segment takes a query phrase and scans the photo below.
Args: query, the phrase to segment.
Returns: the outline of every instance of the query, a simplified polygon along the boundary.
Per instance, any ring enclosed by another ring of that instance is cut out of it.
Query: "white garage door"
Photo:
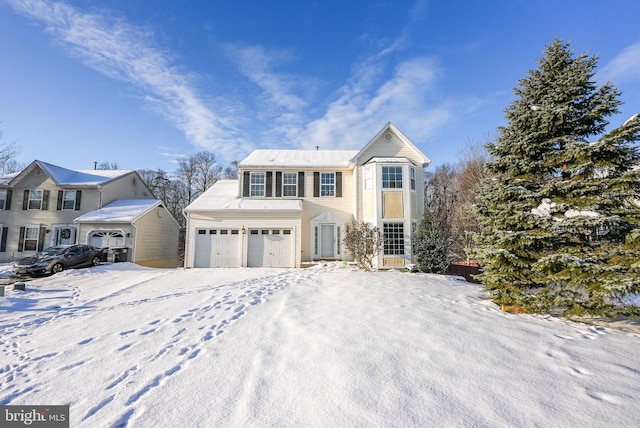
[[[249,229],[248,252],[248,266],[253,267],[294,267],[292,229]]]
[[[241,266],[241,242],[239,229],[197,229],[196,232],[194,267],[237,267]]]

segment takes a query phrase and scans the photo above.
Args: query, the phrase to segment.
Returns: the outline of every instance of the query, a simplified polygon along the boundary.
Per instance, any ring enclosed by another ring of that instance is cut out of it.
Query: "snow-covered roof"
[[[16,181],[20,179],[19,177],[27,173],[37,166],[41,168],[58,186],[95,186],[103,184],[117,178],[135,172],[132,170],[73,170],[47,163],[42,161],[36,160],[29,165],[29,166],[19,173],[14,175],[7,183],[8,185],[12,181]]]
[[[8,184],[11,180],[19,174],[20,173],[14,172],[16,173],[11,173],[0,176],[0,185],[4,185]]]
[[[78,223],[131,223],[141,216],[157,206],[161,205],[161,201],[156,199],[124,199],[117,200],[107,205],[102,208],[85,214],[73,220]]]
[[[302,201],[277,198],[279,199],[263,199],[243,198],[238,196],[239,184],[239,180],[221,180],[216,183],[185,208],[184,212],[223,211],[263,211],[267,210],[276,211],[302,211]]]
[[[256,150],[253,152],[238,165],[243,168],[274,167],[299,167],[303,168],[307,167],[326,168],[349,168],[353,166],[351,159],[359,152],[356,150],[287,150],[268,149],[264,150]]]

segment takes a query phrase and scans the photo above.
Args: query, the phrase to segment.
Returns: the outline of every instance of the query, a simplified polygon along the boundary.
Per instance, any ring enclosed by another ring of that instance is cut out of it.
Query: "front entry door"
[[[54,240],[53,245],[70,245],[76,243],[76,238],[77,228],[72,226],[63,226],[54,228],[53,232],[53,236]]]
[[[335,257],[335,225],[321,225],[321,257],[327,257],[331,258]]]

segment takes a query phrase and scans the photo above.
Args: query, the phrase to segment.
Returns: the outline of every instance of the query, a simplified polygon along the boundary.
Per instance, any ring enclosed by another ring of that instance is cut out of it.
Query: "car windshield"
[[[38,253],[38,257],[46,257],[50,256],[59,255],[63,253],[67,248],[68,247],[48,247]]]

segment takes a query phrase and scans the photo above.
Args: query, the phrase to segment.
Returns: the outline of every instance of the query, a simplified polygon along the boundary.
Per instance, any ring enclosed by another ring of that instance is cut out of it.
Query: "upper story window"
[[[328,173],[322,172],[320,175],[320,196],[335,196],[335,173]]]
[[[6,206],[7,196],[7,190],[5,189],[0,189],[0,210],[4,210]]]
[[[416,172],[415,168],[411,167],[410,170],[410,180],[411,190],[415,190],[416,188]]]
[[[398,166],[382,166],[382,188],[402,188],[402,167]]]
[[[295,172],[284,172],[282,176],[283,181],[282,182],[282,196],[297,196],[297,178],[298,174]]]
[[[254,197],[255,196],[265,196],[265,172],[252,172],[250,175],[250,196]]]
[[[27,206],[29,210],[42,210],[43,192],[42,190],[29,190],[28,193],[28,206]]]
[[[75,209],[77,193],[74,189],[70,191],[64,191],[62,205],[62,209],[65,210],[73,210]]]

